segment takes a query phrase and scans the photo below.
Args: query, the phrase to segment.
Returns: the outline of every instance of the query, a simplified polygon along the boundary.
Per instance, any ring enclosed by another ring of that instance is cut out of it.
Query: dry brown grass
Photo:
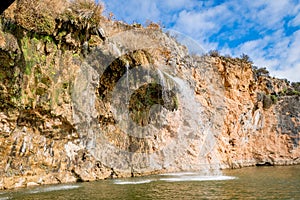
[[[147,20],[146,23],[146,27],[150,29],[160,30],[161,29],[161,25],[158,23],[152,22],[154,21]]]
[[[15,12],[15,16],[16,22],[28,30],[32,30],[41,33],[45,33],[50,34],[54,31],[55,27],[55,19],[64,11],[68,4],[66,0],[18,0]]]
[[[71,9],[76,12],[77,15],[81,18],[86,19],[90,19],[94,18],[95,19],[99,18],[102,14],[104,8],[102,4],[101,3],[97,3],[93,0],[76,0],[71,3]]]
[[[92,0],[75,0],[71,1],[67,0],[18,0],[17,5],[15,11],[15,16],[16,22],[28,30],[32,30],[36,32],[41,33],[52,34],[56,26],[56,19],[61,18],[68,21],[71,20],[80,26],[80,28],[88,28],[92,26],[96,26],[100,23],[102,16],[103,9],[103,5]]]
[[[102,18],[102,13],[104,9],[104,8],[103,4],[99,3],[97,3],[93,0],[75,0],[70,3],[69,9],[65,12],[68,16],[68,18],[73,20],[76,24],[80,25],[80,28],[84,28],[97,27],[103,17]]]

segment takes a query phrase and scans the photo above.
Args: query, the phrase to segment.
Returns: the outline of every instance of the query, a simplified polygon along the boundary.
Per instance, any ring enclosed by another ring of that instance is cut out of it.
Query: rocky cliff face
[[[226,113],[224,125],[220,139],[220,150],[224,161],[226,165],[234,168],[238,167],[258,165],[278,165],[299,164],[299,92],[291,88],[286,80],[281,80],[264,76],[256,76],[256,71],[252,69],[249,64],[238,64],[238,60],[228,62],[221,59],[217,61],[218,68],[222,75],[226,92]],[[289,94],[286,93],[287,90],[294,91]]]
[[[260,165],[284,165],[300,163],[300,150],[299,143],[300,125],[299,84],[290,85],[287,81],[269,77],[260,70],[253,68],[247,60],[216,56],[190,56],[185,47],[177,43],[175,39],[163,33],[154,23],[145,29],[139,25],[130,25],[100,17],[101,6],[88,1],[76,1],[72,3],[56,0],[53,8],[54,12],[49,12],[49,8],[46,0],[35,3],[29,0],[20,0],[4,12],[0,25],[0,122],[0,189],[45,184],[85,181],[128,176],[135,176],[174,171],[200,171],[204,173],[210,173],[221,168],[233,168]]]

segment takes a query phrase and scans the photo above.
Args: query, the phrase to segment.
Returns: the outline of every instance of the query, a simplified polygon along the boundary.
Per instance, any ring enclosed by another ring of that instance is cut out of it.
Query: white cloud
[[[288,37],[282,37],[281,40],[283,41],[279,41],[278,44],[283,44],[281,49],[280,49],[276,52],[277,51],[273,50],[278,54],[279,62],[278,64],[273,66],[270,71],[274,76],[282,78],[286,78],[290,80],[291,81],[300,81],[300,50],[299,46],[300,42],[300,30],[298,31],[297,31],[292,35]]]
[[[203,5],[202,4],[201,2],[194,0],[175,0],[177,1],[171,0],[166,0],[162,1],[156,0],[159,7],[161,7],[168,10],[179,10],[188,9],[188,10],[193,8],[198,5],[199,6]]]
[[[176,24],[175,28],[184,32],[186,32],[190,34],[202,34],[209,31],[213,31],[214,29],[218,29],[217,24],[212,21],[207,20],[208,17],[207,17],[206,13],[200,13],[192,11],[193,12],[182,11],[179,15],[179,17],[176,23]]]
[[[295,26],[293,27],[300,26],[300,12],[289,24],[291,26]]]
[[[284,79],[288,78],[287,79],[293,82],[298,82],[300,81],[299,77],[300,71],[300,63],[298,63],[292,67],[287,68],[283,70],[284,69],[280,70],[273,70],[275,71],[271,70],[270,72],[273,76]]]
[[[127,21],[125,22],[131,23],[135,21],[140,21],[145,22],[146,20],[159,21],[160,17],[160,13],[161,11],[159,10],[155,1],[143,0],[144,1],[136,0],[112,0],[108,1],[104,1],[105,6],[107,10],[112,11],[116,15],[117,19]]]
[[[258,13],[254,8],[253,12],[253,16],[257,16],[253,19],[255,20],[261,25],[265,28],[274,29],[278,29],[276,28],[281,27],[283,18],[289,13],[290,5],[290,1],[288,0],[281,0],[279,1],[270,0],[266,1],[259,1],[261,2],[265,2],[260,6],[263,6],[263,9],[259,9]]]
[[[231,54],[237,56],[241,54],[241,53],[245,53],[250,56],[253,60],[255,65],[262,67],[267,67],[271,75],[281,78],[286,78],[292,81],[300,81],[300,50],[299,46],[300,42],[300,31],[295,32],[294,34],[288,37],[284,35],[283,31],[280,30],[270,35],[260,39],[244,42],[246,43],[240,44],[237,48],[231,49]]]
[[[234,56],[239,56],[244,53],[248,55],[254,61],[254,65],[256,65],[260,67],[266,67],[271,68],[277,66],[279,63],[280,57],[279,59],[278,55],[271,56],[276,58],[269,59],[270,54],[270,50],[266,50],[264,49],[270,45],[271,41],[270,41],[272,37],[266,36],[265,38],[249,41],[239,45],[237,48],[232,49],[232,51]]]
[[[293,64],[297,62],[299,62],[300,64],[300,30],[298,31],[297,31],[293,34],[292,38],[293,38],[289,47],[288,52],[287,62],[291,64]],[[300,77],[300,72],[299,75]]]
[[[217,43],[207,41],[210,35],[218,33],[222,27],[225,23],[229,23],[231,21],[230,16],[231,12],[225,4],[223,4],[218,6],[204,9],[198,11],[196,10],[188,11],[184,10],[179,13],[178,18],[174,27],[176,30],[189,35],[199,41],[206,51],[217,48]]]

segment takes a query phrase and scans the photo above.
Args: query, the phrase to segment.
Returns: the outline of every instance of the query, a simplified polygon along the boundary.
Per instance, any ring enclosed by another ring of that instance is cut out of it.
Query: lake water
[[[70,184],[66,185],[56,185],[6,191],[0,191],[0,200],[5,199],[49,199],[53,200],[66,199],[296,199],[300,199],[300,166],[286,166],[284,167],[257,167],[232,170],[226,170],[222,171],[222,175],[210,176],[203,176],[193,173],[186,173],[168,174],[138,178],[134,178],[113,180],[107,180],[95,182]]]

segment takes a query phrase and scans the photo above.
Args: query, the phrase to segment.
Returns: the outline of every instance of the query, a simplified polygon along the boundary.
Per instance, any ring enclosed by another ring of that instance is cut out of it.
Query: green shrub
[[[295,91],[296,91],[300,92],[300,82],[293,82],[291,85]]]
[[[263,99],[263,108],[268,109],[272,106],[273,102],[271,98],[272,97],[264,94]]]
[[[300,96],[300,91],[298,89],[300,88],[294,87],[290,88],[286,88],[279,93],[281,96],[291,96],[296,95]],[[293,84],[292,85],[293,87]]]
[[[257,100],[258,102],[262,102],[263,104],[263,108],[265,109],[269,109],[272,105],[277,103],[278,99],[277,95],[275,94],[267,95],[263,93],[258,93],[257,96]]]
[[[253,62],[248,55],[247,55],[243,53],[240,57],[241,60],[246,63],[253,64]]]
[[[274,104],[277,103],[278,99],[277,95],[270,95],[270,97],[272,101]]]
[[[255,65],[253,68],[254,73],[258,76],[269,76],[269,72],[266,68],[266,67],[261,68],[257,68]]]
[[[213,57],[220,57],[220,54],[218,50],[211,50],[211,52],[210,50],[208,54]]]

